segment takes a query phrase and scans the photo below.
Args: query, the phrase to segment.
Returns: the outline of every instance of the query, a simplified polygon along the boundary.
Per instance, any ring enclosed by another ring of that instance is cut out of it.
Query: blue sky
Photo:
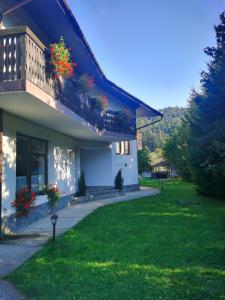
[[[206,68],[207,57],[203,52],[204,48],[215,44],[215,37],[213,25],[219,23],[219,15],[225,8],[225,0],[67,0],[101,67],[108,78],[131,93],[155,108],[160,108],[174,105],[185,106],[191,87],[199,88],[200,71]]]

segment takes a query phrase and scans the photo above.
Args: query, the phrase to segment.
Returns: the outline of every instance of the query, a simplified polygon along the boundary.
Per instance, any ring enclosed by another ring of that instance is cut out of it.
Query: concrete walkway
[[[6,281],[0,280],[0,300],[25,300],[25,298],[20,295],[15,289],[12,284]]]
[[[42,247],[42,245],[48,241],[52,234],[52,227],[49,215],[48,216],[37,221],[21,229],[19,233],[22,238],[11,240],[7,240],[0,243],[0,277],[8,274],[17,268]],[[71,228],[88,215],[98,208],[110,204],[124,201],[128,201],[140,198],[159,194],[159,190],[151,188],[142,188],[141,191],[133,192],[116,198],[112,198],[80,204],[72,205],[58,212],[57,213],[59,218],[57,224],[57,228],[56,232],[58,236]],[[0,290],[1,288],[1,280],[0,282]],[[0,293],[0,299],[2,299]]]

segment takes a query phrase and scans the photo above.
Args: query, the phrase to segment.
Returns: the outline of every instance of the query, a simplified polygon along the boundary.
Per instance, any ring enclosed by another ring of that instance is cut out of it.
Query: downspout
[[[154,121],[149,123],[137,128],[136,130],[140,130],[141,129],[149,126],[159,122],[162,120],[163,116],[164,115],[160,115],[160,119]]]
[[[3,171],[3,113],[1,108],[0,111],[0,239],[1,239],[3,235],[2,226],[2,193]]]

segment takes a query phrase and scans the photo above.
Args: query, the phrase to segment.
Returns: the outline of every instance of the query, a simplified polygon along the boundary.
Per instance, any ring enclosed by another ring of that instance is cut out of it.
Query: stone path
[[[7,275],[17,268],[22,264],[43,246],[49,239],[52,235],[52,227],[49,215],[48,216],[37,221],[23,228],[18,233],[23,237],[15,240],[7,240],[0,243],[0,277]],[[59,235],[70,229],[88,215],[98,208],[110,204],[124,201],[128,201],[144,197],[156,195],[160,193],[158,189],[148,188],[143,188],[139,191],[130,193],[127,193],[123,196],[101,200],[80,204],[72,205],[63,209],[57,213],[59,218],[58,219],[56,230],[56,234]],[[17,294],[13,299],[10,295],[10,289],[12,286],[6,282],[0,280],[0,296],[0,300],[23,299],[18,297]],[[4,293],[5,289],[5,298],[1,293]],[[13,296],[13,289],[12,294]]]

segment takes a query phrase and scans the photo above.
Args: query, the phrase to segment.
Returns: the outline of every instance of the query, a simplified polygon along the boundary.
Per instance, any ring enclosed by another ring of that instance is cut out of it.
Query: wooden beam
[[[20,2],[9,7],[0,12],[0,15],[4,16],[23,6],[28,3],[32,1],[33,0],[22,0],[24,1],[20,1]]]
[[[1,239],[3,235],[2,228],[2,186],[3,168],[3,113],[1,108],[0,111],[0,239]]]
[[[3,16],[7,16],[6,15],[21,7],[28,3],[29,3],[33,0],[24,0],[20,1],[20,2],[9,7],[0,12],[0,29],[2,29]]]

